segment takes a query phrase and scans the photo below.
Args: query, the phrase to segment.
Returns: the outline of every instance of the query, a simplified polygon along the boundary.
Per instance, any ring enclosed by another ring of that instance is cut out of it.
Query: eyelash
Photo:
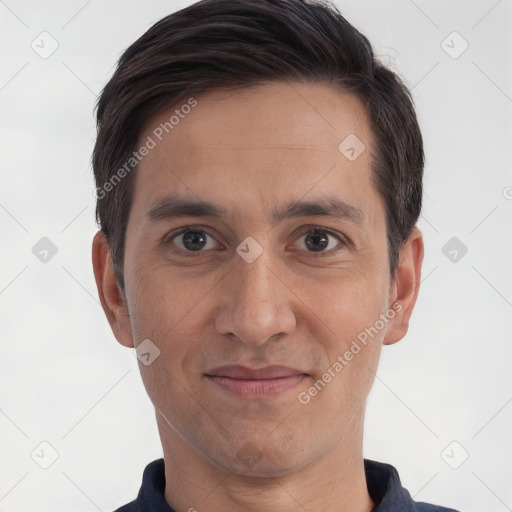
[[[313,251],[307,251],[315,258],[319,258],[331,256],[348,245],[347,240],[338,234],[327,228],[316,226],[305,231],[300,234],[299,238],[307,234],[324,233],[337,239],[339,246],[328,251],[323,251],[316,253]],[[170,245],[175,238],[189,231],[200,231],[215,239],[203,226],[192,225],[190,226],[186,226],[171,234],[162,241],[165,246]],[[199,257],[204,251],[184,251],[180,249],[170,248],[171,252],[179,256],[192,257]]]

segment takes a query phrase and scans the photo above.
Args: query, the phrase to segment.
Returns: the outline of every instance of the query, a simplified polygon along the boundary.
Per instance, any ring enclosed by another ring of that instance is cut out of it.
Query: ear
[[[100,301],[108,321],[116,338],[121,345],[128,347],[134,347],[133,338],[129,313],[122,291],[118,284],[111,259],[110,248],[108,241],[105,235],[102,231],[98,231],[94,237],[92,245],[92,256],[93,268]]]
[[[395,311],[395,315],[388,325],[383,343],[387,346],[397,342],[403,338],[408,331],[409,321],[419,292],[421,277],[421,269],[424,253],[424,248],[422,232],[415,226],[403,246],[399,256],[399,262],[395,278],[392,284],[390,296],[390,303]]]

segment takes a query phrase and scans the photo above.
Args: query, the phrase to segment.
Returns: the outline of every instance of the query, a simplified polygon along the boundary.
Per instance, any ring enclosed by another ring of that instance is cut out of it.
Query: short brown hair
[[[124,292],[123,262],[126,230],[133,192],[135,171],[123,173],[123,179],[113,182],[116,173],[132,156],[143,127],[150,117],[192,95],[220,88],[242,88],[265,82],[294,80],[326,83],[355,95],[365,103],[375,141],[372,151],[372,174],[376,189],[385,201],[390,271],[394,278],[400,251],[421,211],[424,158],[422,138],[410,92],[399,77],[376,58],[369,40],[350,24],[333,5],[317,0],[203,0],[159,20],[123,53],[114,74],[103,90],[97,105],[97,138],[93,155],[93,166],[97,190],[96,220],[108,239],[113,263],[119,285]]]

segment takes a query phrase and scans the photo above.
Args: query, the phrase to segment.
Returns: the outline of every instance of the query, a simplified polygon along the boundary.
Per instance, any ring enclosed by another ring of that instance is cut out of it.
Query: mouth
[[[310,375],[301,370],[284,366],[277,365],[254,369],[236,365],[218,367],[204,375],[207,379],[218,386],[225,391],[244,398],[268,398],[282,394],[286,391],[294,388]]]

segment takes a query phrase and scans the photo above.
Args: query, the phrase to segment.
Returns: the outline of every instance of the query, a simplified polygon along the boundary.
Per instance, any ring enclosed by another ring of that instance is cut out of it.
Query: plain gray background
[[[91,241],[95,232],[93,184],[90,157],[95,137],[94,100],[111,75],[122,51],[158,19],[193,2],[97,0],[45,1],[0,0],[1,75],[0,82],[2,185],[0,199],[1,250],[0,299],[2,338],[0,368],[0,511],[109,511],[135,498],[145,465],[162,454],[153,411],[142,384],[133,351],[120,346],[113,336],[98,301],[91,265]],[[512,509],[511,363],[512,257],[512,181],[510,148],[512,140],[511,0],[431,0],[342,1],[336,3],[348,20],[369,37],[378,52],[412,89],[425,142],[426,157],[424,210],[419,224],[426,241],[422,288],[407,337],[398,344],[384,348],[379,371],[368,401],[364,456],[393,464],[414,498],[472,512],[504,512]],[[42,247],[49,251],[46,263],[36,256]]]

